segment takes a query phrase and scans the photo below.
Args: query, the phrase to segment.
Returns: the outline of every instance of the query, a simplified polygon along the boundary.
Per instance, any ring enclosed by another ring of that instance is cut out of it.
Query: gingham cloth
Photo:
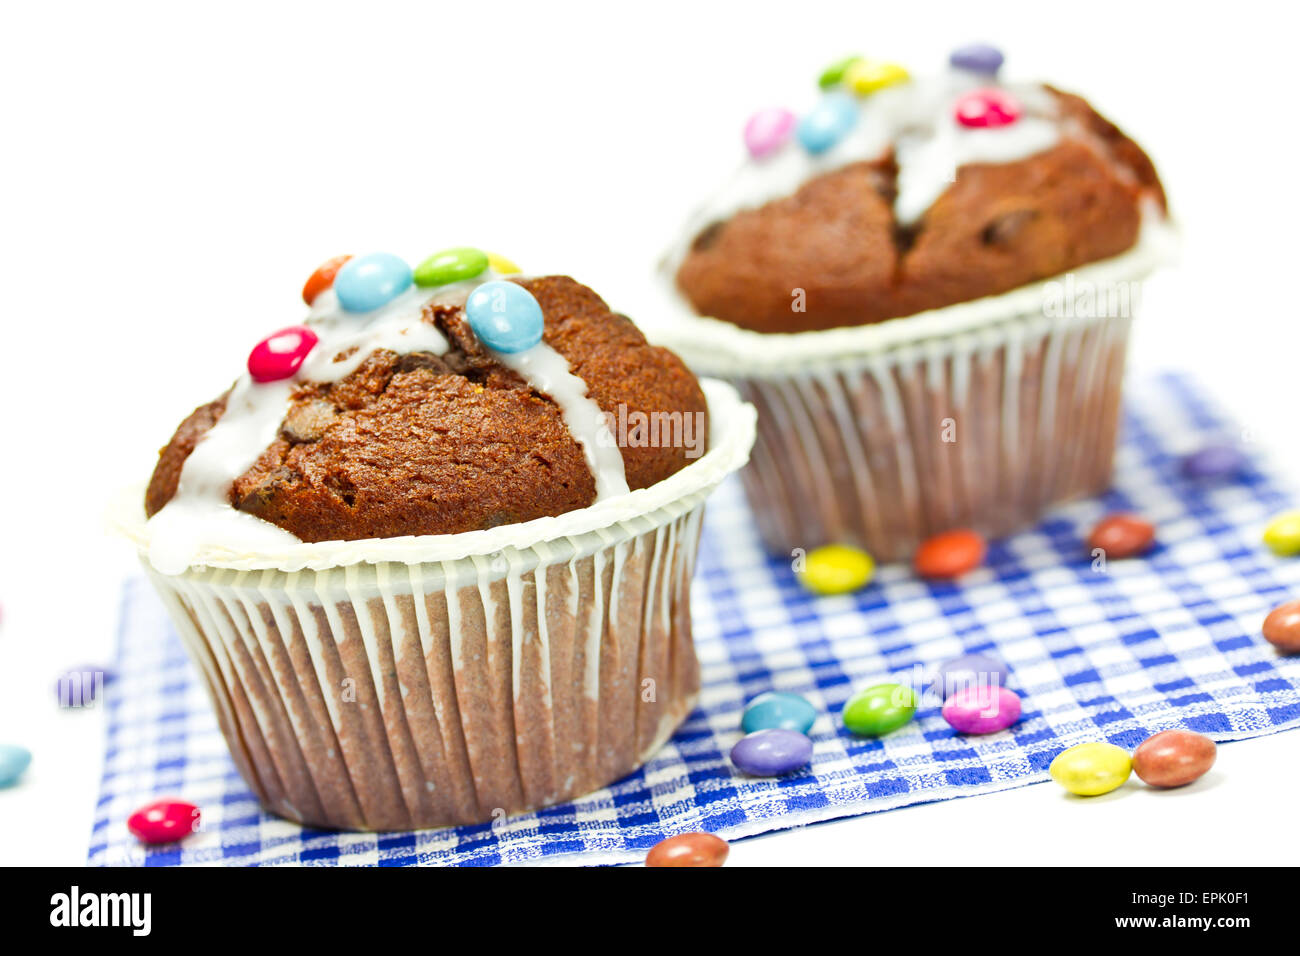
[[[668,834],[704,829],[731,839],[913,804],[1001,790],[1042,781],[1052,757],[1079,741],[1107,740],[1129,749],[1161,728],[1186,727],[1225,741],[1265,734],[1300,724],[1300,659],[1283,659],[1259,634],[1267,610],[1300,592],[1300,559],[1276,559],[1259,542],[1264,523],[1296,500],[1258,457],[1241,478],[1200,484],[1180,477],[1179,458],[1209,440],[1241,436],[1187,379],[1170,375],[1131,384],[1115,488],[1107,496],[1055,510],[1038,528],[991,545],[986,567],[954,584],[919,581],[904,565],[881,568],[873,584],[855,596],[813,599],[800,589],[787,562],[764,557],[737,482],[729,480],[710,501],[692,598],[703,687],[698,707],[670,743],[638,773],[573,803],[508,818],[499,824],[382,835],[307,830],[262,812],[231,764],[207,700],[158,602],[142,578],[129,582],[123,596],[116,681],[109,686],[106,761],[89,854],[91,864],[489,864],[530,861],[611,863],[636,860]],[[1008,663],[1024,703],[1023,717],[1013,729],[986,737],[960,737],[943,721],[935,704],[921,708],[914,722],[882,739],[857,739],[843,729],[837,714],[853,690],[889,679],[904,680],[964,651],[986,651]],[[819,709],[811,767],[778,779],[747,779],[728,763],[745,701],[768,689],[801,693]],[[1149,556],[1094,569],[1081,540],[1100,515],[1119,508],[1143,513],[1159,526],[1159,545]],[[141,804],[162,795],[177,795],[202,807],[202,830],[180,844],[144,851],[128,833],[124,820]]]

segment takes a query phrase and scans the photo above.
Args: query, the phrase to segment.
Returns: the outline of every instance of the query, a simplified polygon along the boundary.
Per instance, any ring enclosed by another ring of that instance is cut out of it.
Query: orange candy
[[[1121,559],[1143,554],[1150,550],[1155,541],[1155,526],[1134,514],[1116,513],[1106,517],[1095,526],[1088,539],[1089,551],[1103,550],[1108,558]]]
[[[914,556],[914,566],[917,573],[925,578],[955,578],[977,567],[983,562],[987,549],[986,539],[971,529],[955,529],[931,536],[921,544]]]
[[[302,296],[307,305],[312,305],[315,298],[324,291],[332,287],[337,271],[353,257],[349,255],[342,255],[330,259],[320,265],[311,275],[303,287]]]
[[[645,860],[646,867],[722,867],[729,851],[728,843],[715,835],[701,832],[694,832],[679,835],[663,840],[651,849]]]

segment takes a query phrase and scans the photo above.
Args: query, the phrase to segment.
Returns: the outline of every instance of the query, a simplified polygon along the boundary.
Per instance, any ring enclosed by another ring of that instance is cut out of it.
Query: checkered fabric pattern
[[[117,682],[110,686],[106,763],[89,853],[92,865],[233,864],[489,864],[523,862],[615,863],[640,859],[660,838],[684,831],[710,830],[730,839],[913,804],[1001,790],[1042,781],[1052,757],[1074,743],[1104,739],[1129,749],[1161,728],[1186,727],[1223,741],[1261,735],[1300,724],[1300,658],[1283,659],[1259,635],[1264,613],[1300,590],[1300,559],[1276,559],[1259,542],[1266,520],[1296,501],[1259,457],[1239,479],[1200,484],[1180,477],[1179,458],[1209,440],[1240,435],[1185,378],[1169,375],[1132,385],[1115,487],[1107,496],[1056,510],[1035,529],[993,544],[985,568],[954,583],[926,583],[901,566],[881,568],[873,584],[853,597],[812,598],[800,589],[787,563],[763,556],[737,482],[727,482],[710,502],[692,601],[703,683],[699,706],[671,742],[638,773],[578,801],[488,825],[384,835],[311,831],[261,812],[226,753],[203,690],[146,582],[131,580],[123,595]],[[888,679],[904,681],[963,651],[985,651],[1008,663],[1025,708],[1015,728],[987,737],[960,737],[944,722],[933,702],[910,724],[881,740],[852,737],[837,717],[852,690]],[[747,779],[727,761],[745,701],[768,689],[801,693],[819,709],[811,767],[778,779]],[[1142,512],[1159,527],[1159,545],[1150,555],[1095,570],[1081,540],[1100,515],[1119,509]],[[177,845],[144,851],[126,831],[125,818],[138,805],[169,793],[201,805],[204,829]]]

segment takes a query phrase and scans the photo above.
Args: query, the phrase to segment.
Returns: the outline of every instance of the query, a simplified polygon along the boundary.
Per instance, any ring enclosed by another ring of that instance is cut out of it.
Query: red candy
[[[1155,526],[1135,515],[1124,513],[1108,515],[1094,527],[1088,539],[1089,552],[1103,551],[1108,558],[1122,559],[1143,554],[1150,550],[1154,543]]]
[[[200,808],[190,803],[177,800],[161,799],[140,808],[128,818],[127,827],[142,842],[150,844],[168,843],[178,841],[193,832],[200,820]]]
[[[995,88],[984,88],[975,90],[962,95],[955,104],[954,113],[956,121],[963,126],[970,128],[995,128],[1009,125],[1017,121],[1023,115],[1023,108],[1018,99],[1003,90]]]
[[[914,555],[914,566],[917,573],[925,578],[955,578],[977,567],[983,562],[987,547],[984,538],[974,531],[967,529],[956,529],[935,535],[925,540]]]
[[[337,271],[353,257],[349,255],[342,255],[330,259],[322,264],[314,271],[305,284],[302,291],[302,296],[306,304],[310,306],[319,294],[332,287]]]
[[[249,356],[247,365],[250,375],[255,381],[264,383],[285,379],[294,375],[318,341],[317,334],[304,326],[295,326],[283,329],[271,335],[255,346]]]
[[[645,867],[721,867],[729,854],[729,846],[726,841],[712,834],[700,832],[691,832],[666,839],[652,847],[645,860]]]

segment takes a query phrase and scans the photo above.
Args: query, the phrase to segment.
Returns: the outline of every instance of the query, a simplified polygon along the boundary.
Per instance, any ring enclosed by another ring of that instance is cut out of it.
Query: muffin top
[[[750,119],[744,134],[750,157],[732,181],[700,211],[666,264],[678,288],[697,313],[760,332],[793,332],[867,324],[996,294],[1125,252],[1136,244],[1145,217],[1164,217],[1165,197],[1153,165],[1141,148],[1080,98],[1045,85],[999,82],[1002,55],[991,47],[973,46],[954,52],[947,73],[917,80],[897,65],[852,56],[821,75],[822,100],[800,119],[786,110],[764,110]]]
[[[468,248],[434,255],[413,272],[400,258],[384,254],[332,260],[317,270],[303,292],[311,310],[303,324],[274,333],[252,350],[246,371],[224,395],[192,412],[162,450],[144,499],[152,531],[151,560],[161,571],[181,571],[219,520],[224,545],[254,550],[292,543],[458,533],[564,514],[608,497],[656,484],[704,452],[708,410],[699,383],[673,353],[650,345],[629,319],[613,312],[594,291],[566,276],[520,278],[510,263]]]

